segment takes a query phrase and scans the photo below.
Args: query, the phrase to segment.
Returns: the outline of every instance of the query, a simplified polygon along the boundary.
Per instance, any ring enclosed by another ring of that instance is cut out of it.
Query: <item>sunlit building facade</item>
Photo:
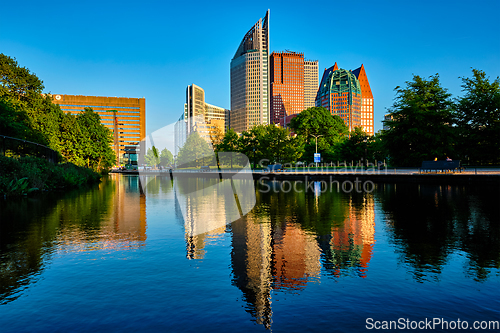
[[[315,106],[315,100],[318,89],[319,83],[319,72],[318,70],[319,66],[319,62],[316,60],[304,60],[304,109],[310,108]]]
[[[361,125],[363,129],[366,133],[370,135],[374,135],[374,101],[373,96],[367,76],[363,65],[360,67],[352,71],[359,81],[361,89],[362,100],[361,101]]]
[[[112,148],[115,153],[117,160],[117,164],[137,164],[138,159],[138,155],[144,151],[144,147],[142,143],[146,133],[145,129],[146,119],[146,115],[145,98],[105,97],[75,95],[53,94],[52,100],[54,104],[58,104],[63,112],[69,112],[73,114],[81,113],[85,107],[90,107],[101,117],[101,123],[113,132],[113,139]]]
[[[342,69],[335,63],[335,65],[325,70],[317,94],[315,102],[317,106],[321,106],[326,108],[330,111],[332,115],[337,115],[342,118],[351,132],[356,127],[361,127],[368,135],[374,135],[374,100],[365,70],[363,65],[353,71]]]
[[[269,109],[269,79],[268,75],[269,71],[269,9],[264,18],[255,23],[253,27],[246,33],[230,63],[231,107],[231,127],[237,132],[242,132],[248,130],[256,125],[263,124],[268,124],[270,120]]]
[[[229,123],[229,110],[224,108],[209,104],[205,102],[205,90],[198,86],[193,84],[186,88],[186,101],[183,114],[176,123],[174,128],[175,144],[174,154],[177,155],[180,149],[184,144],[188,136],[193,132],[198,132],[201,137],[211,144],[211,136],[218,133],[223,135]]]
[[[304,108],[304,56],[302,53],[290,52],[273,52],[270,57],[270,80],[271,102],[271,123],[278,124],[282,118],[288,115],[300,113]]]

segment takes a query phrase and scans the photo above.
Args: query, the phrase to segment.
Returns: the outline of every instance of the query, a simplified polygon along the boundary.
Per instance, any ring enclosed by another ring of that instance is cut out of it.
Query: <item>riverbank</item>
[[[41,191],[53,191],[73,188],[88,184],[99,182],[101,175],[93,170],[86,168],[77,166],[71,163],[66,163],[54,164],[42,158],[29,156],[16,158],[0,156],[0,195],[5,197],[8,196],[22,196],[32,192]]]
[[[420,173],[418,169],[387,169],[389,170],[325,171],[318,170],[306,171],[295,171],[275,172],[253,171],[252,175],[254,180],[299,181],[333,181],[358,180],[363,182],[370,181],[374,183],[410,183],[433,184],[495,184],[500,185],[500,170],[469,170],[464,172],[446,173],[440,172]],[[219,178],[220,174],[215,169],[210,171],[190,170],[175,170],[171,172],[167,170],[156,171],[152,170],[148,171],[140,172],[141,175],[173,177],[188,177]],[[224,178],[232,177],[238,171],[234,170],[222,170],[221,173],[224,174]],[[138,171],[128,171],[113,171],[116,173],[135,175],[139,175]]]

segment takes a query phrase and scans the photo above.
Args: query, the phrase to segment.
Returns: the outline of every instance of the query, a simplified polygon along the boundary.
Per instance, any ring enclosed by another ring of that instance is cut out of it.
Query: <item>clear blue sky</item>
[[[257,1],[226,2],[208,1],[127,1],[105,2],[42,1],[4,2],[1,7],[0,32],[0,52],[15,58],[44,81],[46,92],[65,94],[132,97],[146,97],[147,133],[176,121],[183,111],[186,85],[194,83],[205,89],[207,103],[230,108],[229,65],[243,35],[270,8],[270,51],[291,50],[304,53],[307,59],[319,60],[320,72],[337,62],[340,68],[354,69],[364,64],[375,99],[375,130],[381,129],[383,116],[393,103],[395,87],[411,79],[413,74],[427,77],[439,72],[442,84],[455,96],[462,95],[460,76],[471,76],[471,67],[484,70],[492,79],[500,75],[500,31],[498,20],[500,13],[500,1],[434,1],[285,1],[281,2]]]

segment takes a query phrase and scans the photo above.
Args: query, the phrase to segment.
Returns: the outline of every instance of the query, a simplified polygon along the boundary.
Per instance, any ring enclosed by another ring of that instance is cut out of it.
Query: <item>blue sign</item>
[[[321,161],[321,154],[319,153],[315,153],[314,156],[314,163],[320,163]]]

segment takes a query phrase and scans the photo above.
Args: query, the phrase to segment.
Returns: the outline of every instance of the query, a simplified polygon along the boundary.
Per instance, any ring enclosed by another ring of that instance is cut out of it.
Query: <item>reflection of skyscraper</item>
[[[355,268],[361,277],[366,277],[368,265],[373,254],[373,250],[375,227],[374,201],[372,195],[363,197],[362,205],[355,205],[352,201],[352,196],[349,206],[349,217],[343,221],[343,225],[332,229],[329,252],[327,256],[328,265],[336,276],[342,275],[342,269],[349,273],[351,268]]]
[[[284,288],[295,289],[299,289],[304,288],[309,277],[319,275],[320,269],[320,253],[319,248],[313,235],[307,234],[297,223],[288,222],[281,228],[277,228],[273,230],[273,245],[272,268],[274,284],[274,289],[280,289]]]
[[[231,127],[237,132],[241,132],[249,129],[256,125],[269,123],[269,103],[268,99],[269,95],[268,69],[269,45],[269,9],[264,18],[259,20],[245,35],[231,61],[230,70],[231,94]]]
[[[272,314],[270,297],[272,276],[271,271],[271,232],[270,223],[264,223],[260,217],[257,222],[250,214],[245,217],[232,223],[231,227],[232,233],[232,248],[231,259],[234,277],[233,283],[243,292],[245,299],[250,307],[249,311],[259,324],[263,324],[268,328],[270,327]]]

